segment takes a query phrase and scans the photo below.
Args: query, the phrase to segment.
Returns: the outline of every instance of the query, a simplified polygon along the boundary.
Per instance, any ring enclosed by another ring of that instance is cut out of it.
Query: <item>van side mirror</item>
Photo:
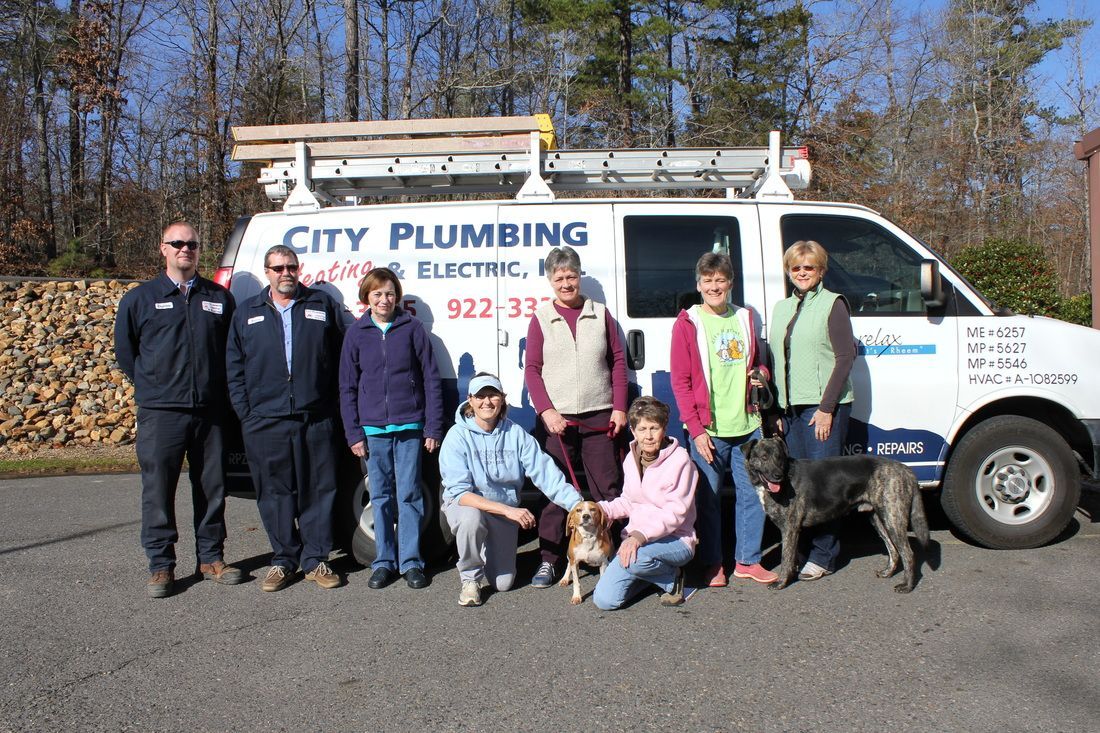
[[[942,281],[937,259],[927,259],[921,261],[920,272],[920,290],[922,299],[928,307],[939,307],[944,305],[944,299]]]

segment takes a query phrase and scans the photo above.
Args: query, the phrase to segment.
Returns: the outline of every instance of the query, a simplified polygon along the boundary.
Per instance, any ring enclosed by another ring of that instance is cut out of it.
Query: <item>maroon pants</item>
[[[575,472],[579,475],[582,465],[589,496],[594,500],[611,500],[621,494],[621,466],[617,439],[609,438],[607,431],[610,421],[611,409],[574,415],[563,415],[567,421],[582,423],[576,426],[570,425],[561,436],[545,434],[544,448],[554,459],[569,481],[573,483],[563,452],[563,445]],[[541,560],[557,566],[566,552],[565,537],[566,510],[546,500],[539,516],[538,526]],[[577,486],[578,490],[583,492],[583,487]]]

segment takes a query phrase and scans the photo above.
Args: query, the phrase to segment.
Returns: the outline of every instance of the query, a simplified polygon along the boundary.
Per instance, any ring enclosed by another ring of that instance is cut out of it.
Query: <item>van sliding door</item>
[[[730,255],[734,268],[734,281],[730,299],[735,303],[751,305],[763,316],[763,280],[755,204],[702,201],[690,204],[659,202],[615,205],[618,256],[621,264],[616,274],[616,286],[620,308],[616,315],[627,338],[628,366],[640,393],[655,396],[672,407],[670,426],[677,432],[680,424],[671,386],[669,367],[672,326],[680,311],[702,301],[695,281],[695,265],[701,255],[708,252],[721,252]]]

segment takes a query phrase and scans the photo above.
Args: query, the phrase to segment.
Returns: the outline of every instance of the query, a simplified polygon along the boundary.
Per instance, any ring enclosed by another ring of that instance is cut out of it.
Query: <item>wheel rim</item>
[[[369,479],[364,479],[357,484],[352,496],[351,506],[356,518],[356,523],[359,531],[373,542],[375,538],[375,527],[369,492]],[[429,525],[432,506],[424,489],[423,483],[421,483],[421,490],[425,498],[425,508],[424,515],[421,519],[421,533],[425,531]]]
[[[982,463],[975,481],[975,488],[979,506],[996,521],[1010,525],[1020,525],[1032,522],[1050,507],[1054,497],[1055,475],[1051,464],[1033,449],[1025,446],[1017,445],[1001,448],[990,454]]]
[[[366,479],[358,482],[352,496],[352,510],[356,516],[358,530],[374,542],[375,536],[373,513],[370,508],[369,488]]]

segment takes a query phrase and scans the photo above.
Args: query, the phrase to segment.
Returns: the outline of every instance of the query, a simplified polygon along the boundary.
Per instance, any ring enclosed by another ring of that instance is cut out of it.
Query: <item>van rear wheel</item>
[[[377,556],[374,521],[369,492],[369,477],[364,476],[351,493],[350,502],[351,513],[355,523],[351,540],[351,552],[355,561],[368,568]],[[432,490],[422,482],[421,486],[424,499],[424,514],[422,518],[420,530],[421,542],[421,557],[425,564],[435,563],[445,558],[449,552],[453,538],[440,510],[439,489]]]
[[[946,471],[941,503],[946,515],[958,530],[978,543],[994,549],[1026,549],[1046,544],[1058,536],[1071,520],[1080,496],[1081,479],[1073,453],[1066,441],[1053,429],[1033,419],[1015,416],[999,416],[982,423],[966,434],[954,452]]]

